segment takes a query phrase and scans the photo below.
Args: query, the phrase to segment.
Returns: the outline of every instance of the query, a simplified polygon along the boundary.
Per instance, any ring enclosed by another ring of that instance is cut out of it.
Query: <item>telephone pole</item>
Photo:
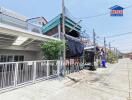
[[[93,39],[94,51],[94,61],[96,61],[96,34],[93,28]],[[94,67],[94,69],[95,69],[95,68]]]
[[[65,39],[65,4],[64,0],[62,0],[62,32],[63,46],[64,46],[63,49],[63,69],[62,67],[63,71],[62,74],[65,75],[65,62],[66,56],[66,52]]]
[[[104,36],[104,42],[105,54],[105,60],[106,58],[106,38]]]
[[[96,34],[93,28],[93,42],[94,48],[94,52],[96,52]]]
[[[64,40],[65,28],[65,4],[64,0],[62,0],[62,26],[63,38]]]
[[[109,50],[111,50],[111,43],[109,41]]]
[[[93,67],[92,65],[91,70],[96,70],[96,68],[94,62],[96,62],[97,58],[96,60],[97,56],[96,55],[96,34],[93,28],[93,38],[94,50],[94,61],[92,63]]]

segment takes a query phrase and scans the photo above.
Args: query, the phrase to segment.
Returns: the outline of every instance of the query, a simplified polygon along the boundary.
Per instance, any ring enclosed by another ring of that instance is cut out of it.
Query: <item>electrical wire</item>
[[[72,16],[70,11],[67,9],[68,15],[70,14],[71,15],[73,19],[79,19],[77,20],[82,19],[87,19],[94,18],[102,16],[105,16],[109,14],[110,13],[103,13],[91,16],[80,18],[76,18]],[[131,34],[132,32],[128,32],[126,33],[118,34],[116,35],[108,36],[105,38],[111,38],[120,36],[124,35]],[[132,5],[129,6],[124,8],[127,9],[132,7]],[[102,44],[103,42],[99,40],[96,40]],[[101,38],[103,37],[98,37]],[[86,26],[85,25],[85,27],[86,27]],[[86,35],[85,36],[86,38]]]
[[[75,18],[78,19],[87,19],[91,18],[98,17],[110,14],[108,13],[101,13],[103,14],[99,14],[91,16],[79,18]]]
[[[80,18],[82,17],[79,18],[75,18],[78,19],[88,19],[98,17],[108,15],[110,13],[100,13],[102,14],[93,15],[93,16],[84,17]],[[124,8],[127,9],[132,7],[132,5],[129,6]]]
[[[128,32],[126,33],[118,34],[110,36],[105,37],[107,38],[111,38],[120,36],[125,35],[132,34],[132,32]]]

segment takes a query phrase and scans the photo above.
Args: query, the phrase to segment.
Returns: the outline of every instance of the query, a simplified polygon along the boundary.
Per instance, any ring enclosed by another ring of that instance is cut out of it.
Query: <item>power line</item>
[[[114,0],[111,1],[110,0],[106,0],[108,3],[110,1],[111,5],[112,4],[115,3],[113,4],[118,4],[118,2]],[[112,3],[112,2],[113,2],[114,3]]]
[[[128,33],[123,33],[115,35],[108,36],[105,38],[111,38],[120,36],[125,35],[132,34],[132,32],[126,32]]]
[[[93,16],[84,17],[80,18],[82,17],[79,18],[75,18],[78,19],[88,19],[98,17],[108,15],[110,13],[100,13],[102,14],[93,15]],[[129,6],[124,8],[127,9],[132,7],[132,5]]]
[[[96,15],[86,17],[78,18],[75,19],[87,19],[91,18],[98,17],[110,14],[108,13],[104,13]]]

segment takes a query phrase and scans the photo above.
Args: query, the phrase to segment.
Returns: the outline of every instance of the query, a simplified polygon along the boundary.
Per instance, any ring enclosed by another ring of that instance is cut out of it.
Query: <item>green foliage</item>
[[[41,46],[41,48],[42,50],[45,58],[48,60],[50,60],[59,59],[60,55],[60,51],[62,50],[63,46],[63,42],[61,41],[49,41],[45,43]]]
[[[118,58],[115,53],[111,52],[113,51],[108,51],[108,56],[107,61],[110,63],[115,63],[118,59]]]

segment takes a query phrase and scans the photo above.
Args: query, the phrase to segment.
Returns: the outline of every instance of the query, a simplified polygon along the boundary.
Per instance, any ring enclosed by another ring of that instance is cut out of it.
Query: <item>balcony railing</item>
[[[30,31],[38,33],[42,33],[41,27],[33,24],[34,23],[29,23],[23,20],[17,18],[11,17],[13,16],[6,15],[2,13],[0,13],[0,23],[6,24],[12,26],[16,27]]]
[[[32,84],[37,82],[40,81],[53,77],[58,76],[59,74],[60,61],[52,60],[45,60],[41,61],[33,61],[17,62],[8,62],[0,63],[0,93],[5,91],[6,90],[17,88],[17,87],[22,86],[29,84]]]

